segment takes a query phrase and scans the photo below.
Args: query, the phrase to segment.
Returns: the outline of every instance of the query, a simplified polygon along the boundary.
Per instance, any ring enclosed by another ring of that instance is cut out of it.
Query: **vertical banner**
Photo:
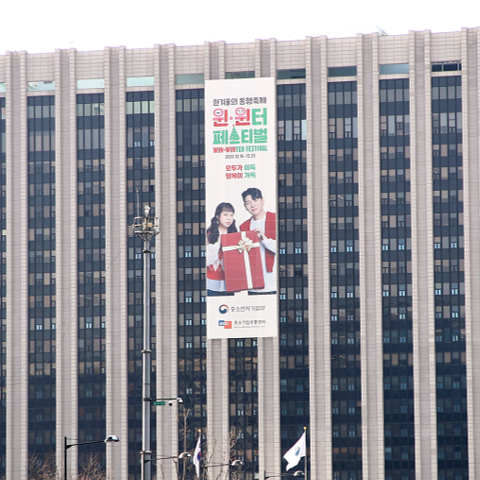
[[[277,337],[278,307],[278,294],[277,215],[276,94],[275,82],[273,78],[207,81],[205,87],[205,148],[206,202],[207,338]]]

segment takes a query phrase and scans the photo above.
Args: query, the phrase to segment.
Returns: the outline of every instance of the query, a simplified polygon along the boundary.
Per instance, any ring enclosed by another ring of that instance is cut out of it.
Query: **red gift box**
[[[261,257],[259,238],[256,232],[252,231],[244,231],[233,233],[225,234],[221,236],[226,285],[226,292],[235,292],[245,290],[261,289],[265,287]]]

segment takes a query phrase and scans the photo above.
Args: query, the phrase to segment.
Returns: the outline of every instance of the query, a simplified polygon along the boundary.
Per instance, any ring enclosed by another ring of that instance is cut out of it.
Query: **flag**
[[[306,456],[306,432],[304,432],[300,439],[296,442],[292,448],[285,453],[284,458],[288,463],[286,467],[286,471],[294,467],[299,463],[301,458]]]
[[[200,433],[197,443],[194,453],[193,464],[194,462],[197,477],[200,478],[200,472],[201,452],[201,435]]]

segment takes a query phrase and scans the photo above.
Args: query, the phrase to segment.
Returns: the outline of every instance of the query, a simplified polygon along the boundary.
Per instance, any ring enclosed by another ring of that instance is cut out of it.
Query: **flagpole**
[[[305,440],[305,480],[308,480],[308,466],[307,441],[307,428],[308,427],[304,426]]]

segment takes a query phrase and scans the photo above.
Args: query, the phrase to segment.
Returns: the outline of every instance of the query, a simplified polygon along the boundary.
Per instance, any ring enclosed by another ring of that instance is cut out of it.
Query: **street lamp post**
[[[177,456],[162,457],[158,457],[154,458],[148,460],[148,462],[154,462],[162,460],[174,459],[183,460],[183,468],[185,472],[185,469],[187,460],[193,456],[188,452],[183,452]],[[179,476],[178,467],[177,465],[177,477]]]
[[[303,471],[299,470],[293,473],[289,474],[291,473],[278,474],[270,475],[266,476],[266,472],[264,472],[264,480],[266,480],[270,478],[287,477],[304,477],[305,475],[305,473]]]
[[[185,460],[188,458],[192,457],[192,455],[188,452],[183,452],[177,456],[159,457],[153,458],[148,460],[149,462],[153,462],[161,460],[176,459]]]
[[[67,436],[64,437],[64,480],[67,480],[67,453],[69,448],[76,446],[95,444],[102,443],[114,443],[119,442],[119,438],[115,435],[108,435],[104,440],[84,442],[78,443],[68,444]]]
[[[219,464],[205,465],[204,468],[223,467],[227,466],[228,468],[228,479],[230,479],[230,472],[232,468],[239,469],[244,465],[243,461],[236,459],[238,460],[233,460],[231,464],[229,463],[223,464]]]
[[[145,204],[143,217],[135,217],[133,226],[134,232],[144,243],[143,253],[144,263],[143,294],[143,343],[142,356],[143,360],[142,383],[142,440],[141,463],[141,480],[151,480],[151,450],[150,446],[151,414],[151,400],[150,396],[151,386],[151,347],[150,326],[151,322],[150,317],[150,262],[151,256],[150,243],[153,238],[160,233],[159,219],[155,217],[150,217],[150,207]]]

